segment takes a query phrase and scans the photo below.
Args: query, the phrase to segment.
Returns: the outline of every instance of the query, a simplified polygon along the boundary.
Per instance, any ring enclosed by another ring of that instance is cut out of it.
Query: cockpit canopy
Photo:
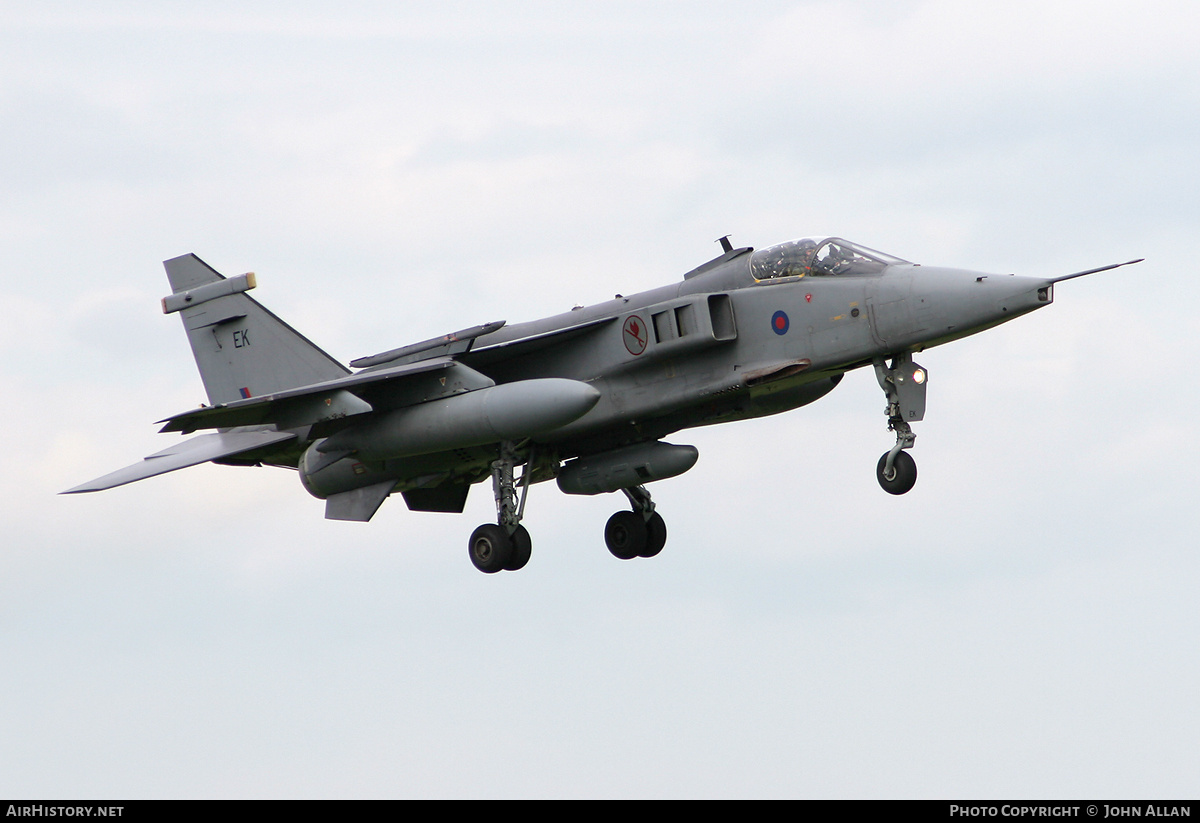
[[[820,276],[852,274],[877,274],[889,265],[910,263],[902,259],[835,237],[813,239],[800,239],[758,250],[751,257],[751,273],[755,280],[777,279],[787,277]]]

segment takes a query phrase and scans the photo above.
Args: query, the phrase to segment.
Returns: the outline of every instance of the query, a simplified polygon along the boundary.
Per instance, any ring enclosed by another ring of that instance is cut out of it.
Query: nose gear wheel
[[[891,453],[885,453],[880,457],[877,467],[877,479],[884,491],[894,495],[904,494],[911,490],[915,484],[917,477],[917,468],[914,459],[906,451],[900,451],[894,457],[890,474],[887,469],[887,463]]]

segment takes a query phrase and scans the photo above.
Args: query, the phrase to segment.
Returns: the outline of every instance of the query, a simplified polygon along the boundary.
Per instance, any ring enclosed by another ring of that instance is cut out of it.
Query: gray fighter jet
[[[353,361],[349,370],[246,294],[256,284],[253,273],[225,278],[191,253],[164,262],[173,293],[162,300],[163,311],[182,318],[210,404],[165,419],[164,433],[212,430],[65,493],[94,492],[209,461],[229,465],[272,465],[295,469],[305,490],[326,502],[325,517],[368,522],[387,497],[398,490],[411,510],[462,513],[471,485],[492,479],[498,522],[477,527],[469,541],[469,557],[483,573],[521,569],[531,557],[531,538],[522,524],[527,488],[553,478],[565,494],[624,493],[631,510],[614,513],[604,530],[607,547],[620,559],[657,555],[668,533],[645,484],[681,474],[696,464],[698,450],[661,439],[683,429],[775,414],[807,405],[831,391],[851,368],[872,367],[887,398],[887,424],[897,440],[876,464],[878,482],[891,495],[909,492],[916,480],[911,423],[923,419],[928,375],[912,354],[989,328],[1052,303],[1054,283],[1129,264],[1123,263],[1047,279],[922,266],[839,238],[803,239],[761,249],[737,248],[721,238],[722,254],[663,287],[528,323],[492,322]]]

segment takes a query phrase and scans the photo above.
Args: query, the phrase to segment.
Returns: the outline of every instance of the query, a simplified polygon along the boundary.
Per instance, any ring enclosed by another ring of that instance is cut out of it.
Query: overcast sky
[[[655,3],[414,3],[6,2],[0,5],[0,418],[5,432],[0,496],[0,796],[87,797],[1195,797],[1200,723],[1198,496],[1195,243],[1200,219],[1200,9],[1192,0]],[[467,560],[467,535],[494,515],[489,487],[475,487],[464,515],[412,513],[392,499],[369,524],[330,522],[290,471],[203,466],[92,496],[55,494],[178,441],[152,424],[205,399],[178,318],[162,316],[163,259],[193,251],[223,273],[257,272],[257,298],[343,361],[490,320],[522,321],[671,282],[716,254],[720,235],[755,246],[833,233],[917,262],[1048,277],[1145,256],[1147,263],[1059,285],[1053,307],[918,357],[930,372],[928,416],[916,427],[919,482],[899,499],[877,488],[874,463],[892,443],[874,375],[856,371],[820,403],[770,419],[677,433],[701,452],[689,474],[651,486],[670,533],[659,558],[620,563],[603,548],[602,527],[623,497],[566,497],[550,483],[533,489],[526,513],[534,557],[521,573],[481,576]]]

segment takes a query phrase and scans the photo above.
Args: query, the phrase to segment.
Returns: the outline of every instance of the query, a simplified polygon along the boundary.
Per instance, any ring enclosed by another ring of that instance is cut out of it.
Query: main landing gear
[[[639,486],[622,490],[629,500],[633,511],[618,511],[610,517],[605,528],[605,541],[610,552],[619,559],[628,560],[637,557],[653,557],[661,551],[665,544],[667,536],[665,521],[655,510],[655,506],[645,486]]]
[[[915,445],[915,436],[908,422],[923,420],[927,382],[927,371],[912,360],[911,354],[906,353],[893,358],[889,367],[882,358],[874,361],[877,379],[887,398],[888,429],[896,433],[896,442],[890,451],[882,455],[877,465],[877,479],[884,491],[894,495],[905,494],[914,487],[917,477],[916,462],[906,450]]]
[[[468,548],[472,563],[483,573],[519,570],[527,564],[531,556],[531,537],[521,522],[531,476],[534,454],[529,454],[520,482],[520,492],[518,496],[514,473],[518,460],[516,443],[506,442],[501,445],[499,458],[491,464],[491,470],[497,514],[497,524],[481,524],[471,535]],[[667,538],[667,528],[644,484],[621,490],[631,503],[632,511],[618,511],[608,521],[605,528],[605,541],[610,552],[619,559],[627,560],[637,557],[653,557],[663,549]]]
[[[525,527],[520,524],[528,491],[532,458],[527,464],[521,480],[521,495],[518,502],[513,475],[517,460],[515,443],[506,442],[501,445],[500,456],[491,466],[494,492],[497,510],[497,524],[484,524],[475,529],[469,541],[469,555],[476,568],[485,573],[519,570],[527,564],[531,556],[531,538]]]

